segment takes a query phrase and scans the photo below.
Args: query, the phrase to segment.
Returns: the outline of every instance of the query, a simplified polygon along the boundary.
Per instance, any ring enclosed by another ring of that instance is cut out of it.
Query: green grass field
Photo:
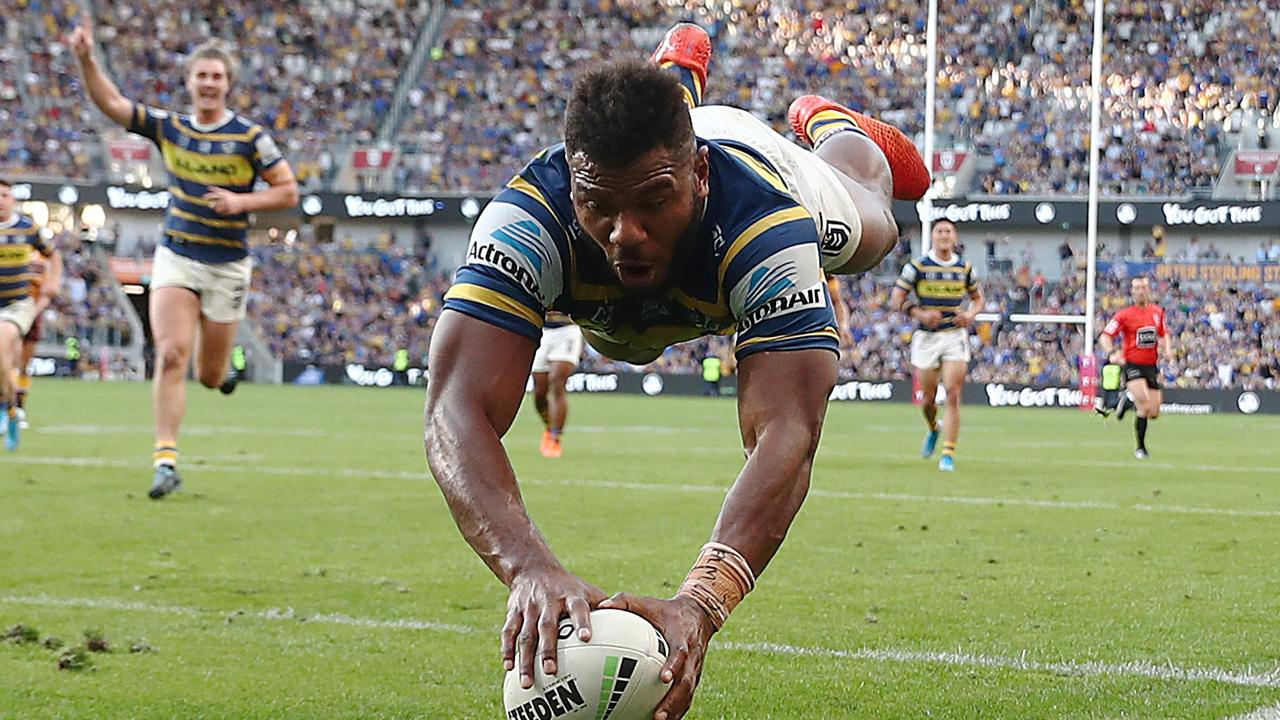
[[[833,405],[810,496],[779,555],[713,645],[692,718],[1227,718],[1280,702],[1280,418],[1165,417],[1152,425],[1148,462],[1131,458],[1132,426],[1056,410],[967,410],[956,474],[946,477],[917,457],[922,424],[908,405]],[[20,623],[73,643],[90,627],[104,633],[114,652],[91,655],[91,670],[59,670],[59,653],[36,644],[0,642],[0,718],[501,718],[498,642],[506,594],[457,533],[421,457],[421,391],[245,387],[229,400],[193,387],[182,448],[186,490],[165,502],[149,501],[150,410],[147,386],[40,381],[33,392],[31,430],[18,454],[0,458],[0,631]],[[574,396],[564,458],[552,462],[537,456],[538,418],[526,407],[507,441],[533,516],[570,569],[605,588],[669,596],[705,541],[726,488],[742,463],[732,400]],[[130,645],[144,640],[155,651],[130,653]]]

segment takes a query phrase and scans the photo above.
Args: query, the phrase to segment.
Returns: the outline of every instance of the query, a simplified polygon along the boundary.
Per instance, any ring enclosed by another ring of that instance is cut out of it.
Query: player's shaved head
[[[592,68],[579,77],[573,87],[565,115],[564,137],[567,155],[581,154],[593,162],[606,167],[621,167],[659,147],[674,151],[687,151],[692,158],[695,145],[692,122],[681,86],[675,76],[644,61],[613,63]]]
[[[589,70],[576,81],[565,116],[565,150],[571,175],[570,192],[576,217],[587,234],[600,246],[622,284],[635,291],[659,292],[690,258],[699,218],[709,191],[709,150],[697,147],[683,89],[673,75],[644,62],[610,64]]]

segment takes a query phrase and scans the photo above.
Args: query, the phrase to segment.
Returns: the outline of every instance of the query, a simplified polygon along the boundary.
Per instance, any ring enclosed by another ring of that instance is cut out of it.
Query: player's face
[[[576,217],[584,230],[604,251],[613,270],[625,287],[638,290],[659,288],[671,277],[673,269],[680,261],[681,240],[696,229],[696,221],[709,191],[709,167],[706,148],[695,151],[674,150],[659,147],[645,154],[629,165],[619,168],[607,168],[595,163],[581,153],[574,153],[569,160],[572,175],[571,194]]]
[[[931,231],[931,247],[938,252],[945,254],[949,254],[954,251],[957,239],[957,233],[954,224],[946,220],[942,220],[933,225]]]
[[[15,199],[13,195],[12,188],[6,185],[0,185],[0,220],[7,220],[12,214],[15,204]]]
[[[186,81],[186,86],[192,98],[196,112],[221,113],[226,107],[227,96],[230,90],[230,78],[225,65],[221,60],[210,58],[199,58],[192,63]]]
[[[1149,302],[1150,298],[1150,285],[1148,280],[1143,279],[1135,279],[1131,281],[1131,296],[1134,302],[1140,304]]]

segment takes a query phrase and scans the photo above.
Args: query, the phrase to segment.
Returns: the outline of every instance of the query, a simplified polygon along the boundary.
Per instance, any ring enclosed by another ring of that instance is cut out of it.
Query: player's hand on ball
[[[690,598],[678,595],[668,600],[618,593],[600,604],[601,608],[626,610],[647,619],[666,638],[670,651],[659,677],[664,683],[671,682],[671,687],[655,711],[654,720],[679,720],[688,712],[700,677],[708,645],[715,628],[706,612]]]
[[[942,313],[934,309],[928,309],[919,311],[918,318],[922,325],[928,328],[936,328],[942,321]]]
[[[244,201],[241,194],[222,188],[213,187],[203,197],[214,211],[223,215],[233,215],[245,212]]]
[[[501,633],[504,669],[511,670],[519,660],[521,688],[533,686],[535,660],[540,658],[544,674],[556,674],[557,634],[559,620],[567,615],[579,629],[579,639],[590,640],[590,612],[607,596],[601,589],[580,579],[562,568],[525,573],[515,578],[510,587],[507,617]]]

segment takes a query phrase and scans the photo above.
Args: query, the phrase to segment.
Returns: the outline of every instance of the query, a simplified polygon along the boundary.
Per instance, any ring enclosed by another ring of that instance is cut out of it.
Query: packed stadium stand
[[[416,363],[426,357],[427,343],[451,276],[434,268],[430,257],[414,256],[398,246],[358,249],[339,245],[318,249],[275,247],[254,249],[254,258],[257,269],[249,299],[249,314],[275,356],[301,362],[391,364],[395,351],[406,348]]]
[[[237,107],[272,129],[308,187],[338,183],[351,148],[379,141],[394,150],[395,164],[365,188],[387,186],[399,192],[494,189],[539,148],[556,142],[564,98],[578,66],[601,59],[644,56],[667,26],[678,20],[697,20],[711,31],[717,48],[706,100],[744,106],[785,131],[785,108],[800,93],[821,92],[894,123],[919,139],[923,131],[924,20],[919,3],[872,0],[838,6],[812,0],[706,3],[693,0],[585,2],[446,2],[441,24],[427,23],[433,4],[419,0],[326,0],[302,6],[281,2],[182,3],[148,0],[137,3],[93,3],[108,67],[128,96],[169,107],[183,104],[180,69],[182,54],[209,35],[233,42],[242,64]],[[1280,0],[1238,3],[1120,1],[1109,4],[1102,183],[1106,195],[1160,195],[1209,192],[1231,150],[1258,142],[1241,128],[1272,117],[1279,33],[1271,32],[1280,16]],[[937,147],[966,153],[973,158],[956,192],[1083,194],[1086,188],[1090,26],[1086,4],[1078,0],[941,4]],[[104,173],[99,119],[81,100],[74,64],[59,38],[74,23],[82,3],[59,0],[16,0],[19,12],[0,20],[5,47],[0,56],[0,171],[82,177]]]

